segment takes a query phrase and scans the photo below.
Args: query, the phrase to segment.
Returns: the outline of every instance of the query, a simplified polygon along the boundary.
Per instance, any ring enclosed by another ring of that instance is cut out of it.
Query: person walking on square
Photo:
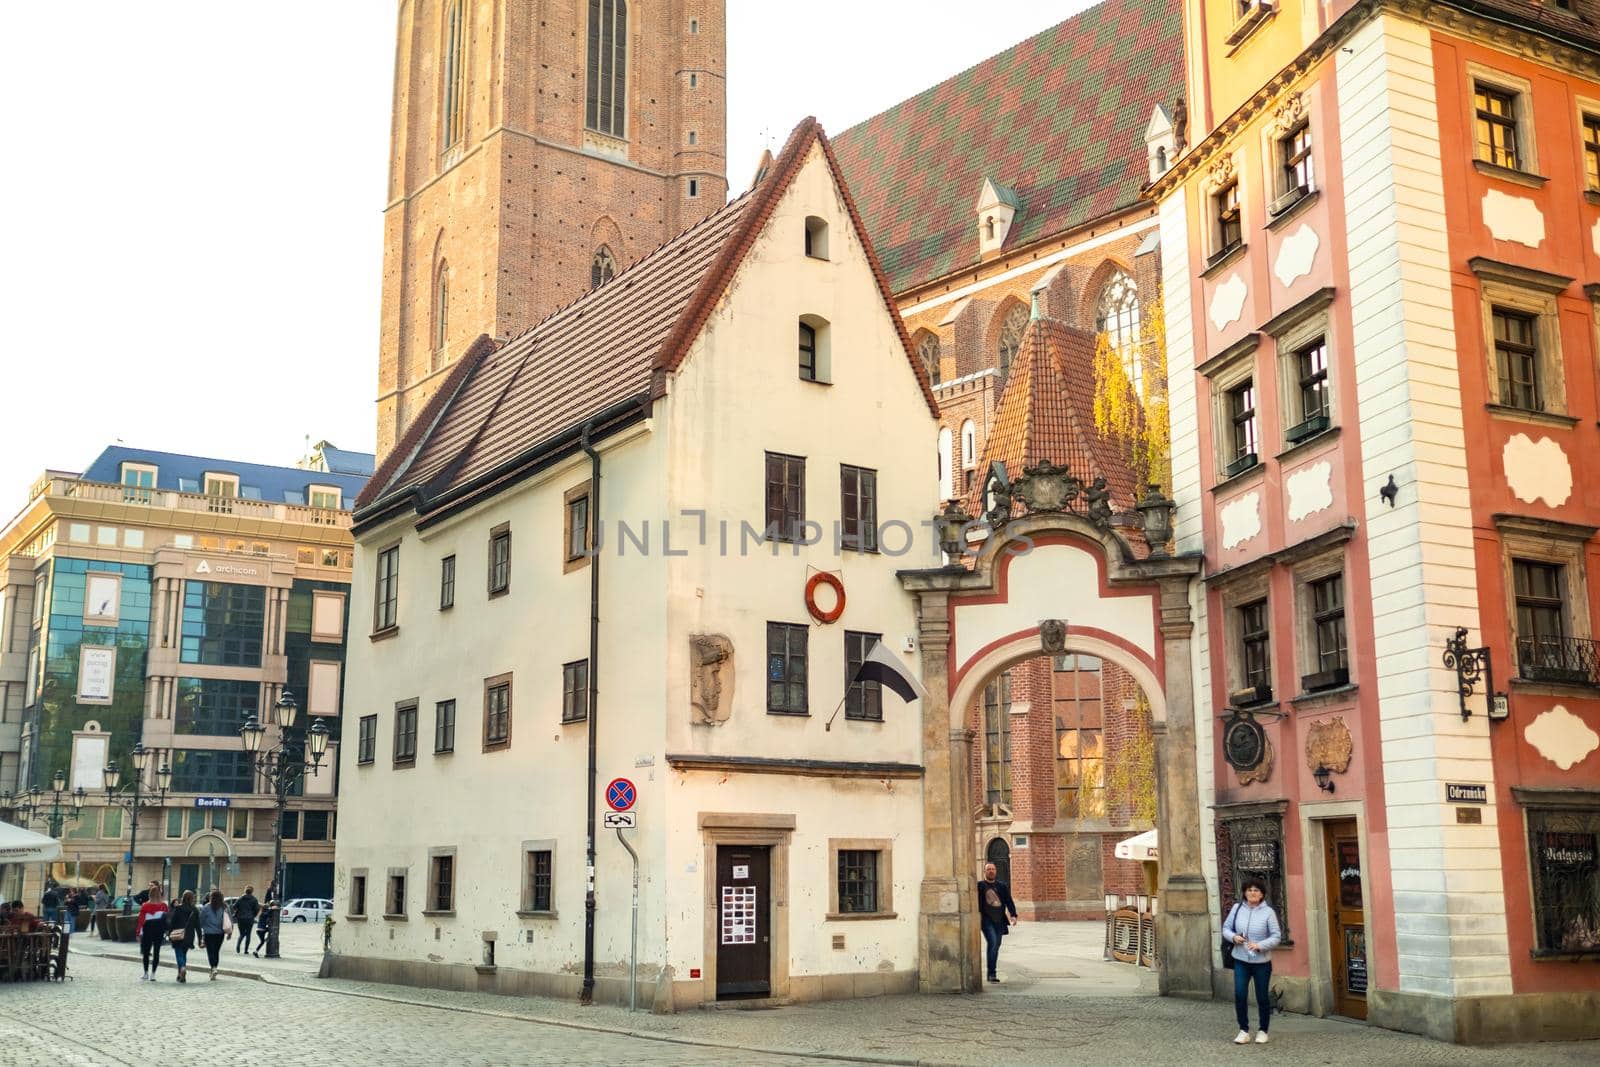
[[[1223,940],[1232,945],[1236,1016],[1239,1028],[1234,1044],[1250,1043],[1247,993],[1250,982],[1254,981],[1259,1025],[1254,1042],[1267,1044],[1271,1008],[1269,990],[1272,969],[1271,952],[1282,941],[1281,925],[1274,909],[1265,899],[1265,885],[1257,878],[1247,878],[1242,884],[1243,900],[1236,903],[1225,920],[1221,931]]]
[[[58,922],[61,896],[54,882],[49,882],[41,898],[41,913],[45,922],[53,923]]]
[[[139,939],[144,970],[140,980],[146,981],[156,981],[156,973],[159,968],[161,943],[166,939],[169,909],[159,885],[153,883],[147,891],[147,900],[141,905],[136,925],[136,935]]]
[[[194,947],[196,935],[200,933],[199,910],[196,905],[196,896],[193,890],[185,890],[182,895],[180,903],[171,910],[168,920],[168,938],[172,945],[177,967],[177,982],[186,983],[186,969],[188,952]]]
[[[235,900],[233,917],[238,933],[235,948],[236,954],[249,951],[251,935],[257,916],[260,911],[260,904],[253,892],[253,886],[247,885],[243,896]]]
[[[265,900],[260,908],[256,926],[257,941],[253,955],[259,958],[262,948],[267,944],[273,911],[278,907],[275,887],[269,886],[267,892]]]
[[[987,863],[984,868],[984,878],[977,886],[981,927],[987,950],[986,957],[987,981],[998,982],[997,965],[1002,940],[1012,924],[1020,921],[1008,885],[997,880],[997,866],[993,863]]]
[[[224,899],[219,890],[213,889],[205,906],[200,909],[199,924],[208,959],[210,980],[216,981],[221,947],[230,931],[230,923]]]

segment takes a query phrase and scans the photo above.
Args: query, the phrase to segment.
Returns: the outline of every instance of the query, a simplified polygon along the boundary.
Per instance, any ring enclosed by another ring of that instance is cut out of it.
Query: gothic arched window
[[[615,261],[608,247],[603,245],[596,251],[591,264],[591,288],[595,288],[611,280],[615,274]]]
[[[939,385],[941,380],[940,359],[940,341],[937,335],[929,333],[924,335],[918,346],[918,354],[927,369],[931,384],[935,386]]]
[[[444,44],[443,103],[441,111],[443,147],[450,148],[462,140],[465,132],[465,43],[466,33],[464,0],[456,0],[448,7]]]
[[[627,5],[625,0],[589,0],[587,64],[586,126],[599,132],[617,137],[625,137],[627,41]]]
[[[434,298],[434,318],[432,334],[435,370],[443,361],[447,338],[449,292],[448,294],[449,270],[447,265],[441,263],[437,274]]]
[[[1106,336],[1108,343],[1120,354],[1126,375],[1137,393],[1142,389],[1143,369],[1139,349],[1140,316],[1137,290],[1133,279],[1119,269],[1108,279],[1097,300],[1095,315],[1095,331]]]
[[[1028,320],[1029,314],[1026,308],[1018,304],[1009,311],[1003,321],[998,342],[998,369],[1002,379],[1008,376],[1011,365],[1019,350]]]

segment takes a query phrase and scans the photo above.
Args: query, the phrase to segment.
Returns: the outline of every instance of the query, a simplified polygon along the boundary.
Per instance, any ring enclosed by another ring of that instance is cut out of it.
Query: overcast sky
[[[0,113],[8,142],[0,178],[0,315],[5,402],[0,408],[0,524],[8,520],[45,467],[80,471],[109,443],[287,465],[302,455],[307,438],[367,451],[373,447],[383,206],[397,0],[284,0],[268,5],[206,0],[52,2],[7,5],[0,47]],[[799,117],[813,113],[833,134],[1090,5],[1084,0],[813,0],[805,4],[728,0],[729,180],[742,191],[763,146],[777,148]]]

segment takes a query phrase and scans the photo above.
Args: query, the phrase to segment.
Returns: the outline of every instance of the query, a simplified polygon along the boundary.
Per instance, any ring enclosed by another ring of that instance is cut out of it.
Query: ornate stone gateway
[[[938,520],[947,557],[959,561],[975,528],[989,531],[970,564],[901,572],[902,584],[917,597],[923,679],[930,696],[922,702],[923,727],[925,871],[921,889],[920,988],[925,992],[979,991],[983,979],[979,927],[974,906],[978,865],[967,778],[974,738],[962,714],[997,672],[1042,653],[1076,652],[1105,658],[1126,670],[1142,687],[1151,705],[1157,740],[1158,818],[1162,857],[1160,898],[1161,993],[1210,998],[1215,945],[1201,865],[1191,654],[1190,585],[1201,569],[1200,556],[1171,557],[1166,552],[1173,505],[1153,489],[1131,514],[1113,515],[1102,483],[1086,485],[1061,467],[1031,466],[1013,483],[997,468],[985,484],[984,519],[975,523],[952,502]],[[1117,528],[1141,529],[1151,549],[1139,557]]]

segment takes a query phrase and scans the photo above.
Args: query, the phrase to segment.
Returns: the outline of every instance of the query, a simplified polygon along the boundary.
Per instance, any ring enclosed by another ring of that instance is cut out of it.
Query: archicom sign
[[[235,576],[240,577],[263,577],[262,566],[240,562],[200,559],[193,562],[190,568],[190,576],[197,577]]]

